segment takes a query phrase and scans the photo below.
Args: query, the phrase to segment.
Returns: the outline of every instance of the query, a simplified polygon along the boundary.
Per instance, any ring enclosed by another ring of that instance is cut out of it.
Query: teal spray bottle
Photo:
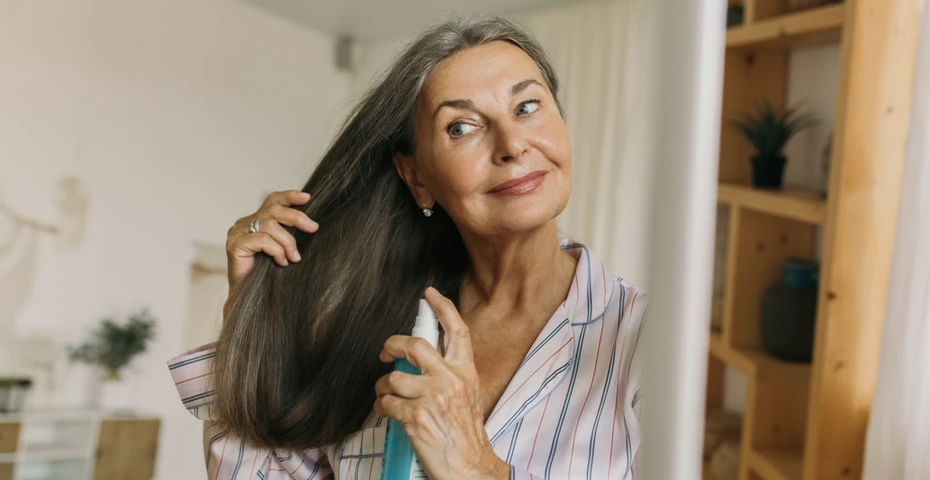
[[[395,420],[389,418],[387,423],[381,480],[424,480],[428,479],[418,462],[416,458],[408,437],[402,425]],[[434,348],[438,348],[438,338],[439,334],[437,317],[424,298],[419,301],[419,308],[412,336],[426,339]],[[411,374],[419,375],[421,372],[406,359],[402,358],[394,360],[394,369]]]

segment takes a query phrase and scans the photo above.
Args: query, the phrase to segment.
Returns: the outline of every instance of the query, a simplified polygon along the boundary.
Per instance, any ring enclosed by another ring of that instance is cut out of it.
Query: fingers
[[[411,423],[412,411],[415,407],[411,403],[410,399],[390,394],[377,396],[373,408],[378,415],[385,416],[392,418],[404,425]]]
[[[233,258],[240,257],[252,257],[255,253],[263,252],[272,257],[280,266],[286,266],[289,264],[285,250],[283,246],[269,234],[264,232],[260,232],[254,234],[242,235],[235,243],[229,252]]]
[[[401,335],[392,335],[385,343],[379,357],[381,361],[387,363],[403,357],[425,374],[444,374],[449,373],[445,360],[433,346],[423,338]]]
[[[419,397],[428,392],[428,378],[421,375],[415,375],[396,370],[383,376],[376,382],[375,386],[376,396],[389,395],[387,394],[409,399]]]
[[[430,425],[439,425],[443,423],[438,419],[448,414],[451,405],[459,403],[437,390],[429,390],[427,386],[408,397],[397,393],[391,393],[379,394],[374,403],[374,409],[379,415],[391,417],[406,426],[426,427]]]
[[[227,249],[232,256],[237,250],[240,254],[264,252],[270,255],[281,251],[285,252],[283,262],[281,256],[276,257],[276,261],[282,265],[287,265],[288,261],[298,263],[301,259],[294,236],[284,229],[282,225],[295,227],[307,233],[314,233],[319,230],[319,225],[308,217],[303,211],[289,207],[291,203],[302,204],[309,200],[309,194],[294,190],[275,192],[268,196],[264,205],[255,214],[239,219],[229,233],[229,245]],[[249,227],[252,221],[259,218],[259,232],[255,234],[249,233]],[[267,244],[268,237],[277,243],[280,248]]]
[[[445,360],[453,364],[470,364],[474,363],[472,344],[469,329],[460,316],[453,302],[439,293],[434,287],[428,287],[425,293],[425,298],[437,315],[438,319],[444,330],[444,342]]]
[[[320,226],[309,218],[300,208],[292,208],[293,205],[306,205],[312,196],[297,189],[270,193],[255,214],[238,219],[227,232],[226,250],[227,254],[227,272],[230,288],[234,288],[248,273],[254,266],[254,254],[263,252],[270,256],[281,266],[286,266],[291,262],[299,262],[300,258],[295,239],[282,225],[295,227],[307,233],[315,233]],[[259,218],[259,233],[249,233],[251,222]]]
[[[276,205],[286,206],[306,204],[311,198],[310,194],[299,190],[287,190],[270,193],[261,206],[260,210]]]
[[[244,239],[257,235],[266,235],[271,237],[286,253],[287,258],[292,262],[299,262],[301,258],[298,251],[295,238],[289,233],[274,219],[261,219],[259,225],[260,233],[245,235]]]
[[[278,205],[274,205],[265,210],[268,213],[264,215],[262,209],[252,217],[265,218],[270,218],[281,224],[294,227],[309,233],[313,233],[317,231],[319,227],[318,223],[310,219],[303,211],[288,207]]]
[[[395,419],[404,426],[409,435],[412,427],[416,433],[432,430],[447,423],[441,419],[449,412],[448,400],[443,399],[442,395],[421,396],[411,399],[391,394],[386,394],[377,397],[374,403],[374,409],[377,414]]]

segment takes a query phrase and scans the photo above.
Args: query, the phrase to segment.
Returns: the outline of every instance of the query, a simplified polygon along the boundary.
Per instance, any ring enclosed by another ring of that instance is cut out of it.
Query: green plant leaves
[[[776,111],[769,100],[765,99],[759,103],[755,114],[741,112],[735,119],[731,119],[729,123],[731,127],[740,133],[750,142],[761,157],[768,158],[776,158],[782,156],[783,148],[793,135],[801,131],[819,124],[818,120],[810,114],[800,112],[800,105],[788,108],[781,112]]]
[[[147,308],[131,315],[125,325],[121,325],[110,318],[104,318],[99,327],[91,332],[89,339],[80,345],[68,347],[69,358],[73,362],[80,362],[100,366],[111,374],[115,374],[129,363],[135,356],[144,352],[155,334],[155,320],[150,314]]]

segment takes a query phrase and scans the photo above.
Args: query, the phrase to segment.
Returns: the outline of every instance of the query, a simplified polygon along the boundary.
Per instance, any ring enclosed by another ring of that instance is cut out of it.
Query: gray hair
[[[432,217],[425,218],[393,165],[393,153],[415,154],[416,123],[420,94],[431,72],[444,60],[463,50],[501,40],[519,47],[535,61],[558,106],[558,80],[545,52],[531,37],[509,21],[492,16],[450,20],[425,31],[394,59],[390,68],[353,109],[302,190],[312,194],[312,200],[299,208],[321,225],[313,235],[291,227],[285,227],[295,237],[302,262],[281,268],[269,256],[258,254],[253,269],[229,294],[215,360],[216,417],[232,432],[255,445],[286,448],[316,448],[329,445],[358,430],[372,409],[375,381],[391,369],[379,361],[378,355],[387,337],[411,332],[418,300],[429,285],[455,301],[469,261],[461,236],[451,219],[437,203]]]

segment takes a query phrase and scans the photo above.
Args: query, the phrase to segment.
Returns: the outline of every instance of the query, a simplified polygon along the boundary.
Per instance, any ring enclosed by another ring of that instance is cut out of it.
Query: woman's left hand
[[[426,292],[425,298],[435,312],[444,330],[444,357],[424,339],[402,335],[394,335],[386,341],[380,356],[381,362],[391,362],[399,358],[405,358],[422,371],[420,376],[394,371],[380,378],[375,385],[377,397],[373,407],[377,413],[394,419],[402,424],[421,465],[431,480],[475,479],[509,479],[510,467],[494,453],[485,429],[480,402],[480,385],[474,362],[470,333],[452,302],[430,286]]]

